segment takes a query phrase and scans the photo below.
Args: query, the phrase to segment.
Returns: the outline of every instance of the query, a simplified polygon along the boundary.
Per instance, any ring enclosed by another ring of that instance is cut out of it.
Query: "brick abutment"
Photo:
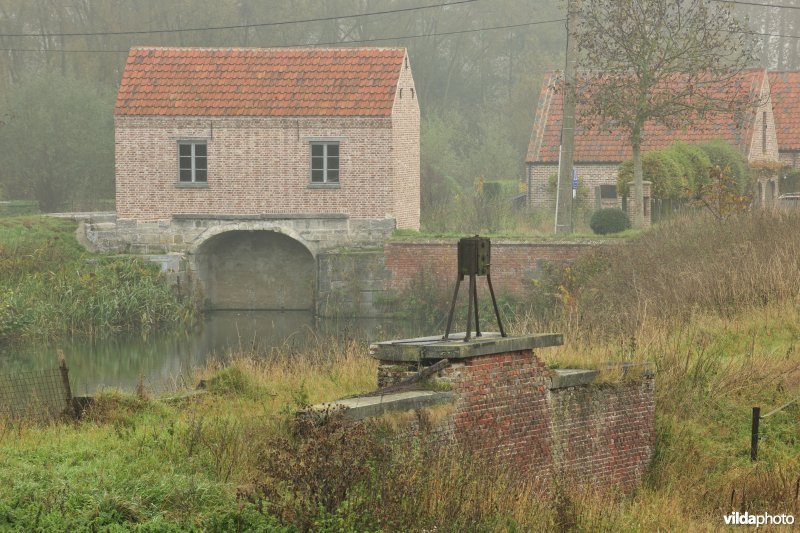
[[[483,457],[504,468],[510,468],[547,488],[558,480],[630,492],[639,484],[653,456],[655,444],[655,376],[650,365],[621,365],[614,381],[606,381],[598,370],[549,369],[533,350],[561,343],[561,335],[500,338],[496,333],[467,342],[443,341],[436,337],[379,343],[372,348],[372,356],[379,359],[378,379],[380,387],[395,384],[415,374],[418,369],[437,363],[446,355],[449,364],[418,390],[420,397],[414,398],[411,391],[398,392],[396,388],[376,391],[374,398],[379,404],[374,405],[366,398],[326,404],[345,408],[346,416],[353,419],[380,416],[392,411],[417,411],[412,420],[435,420],[425,426],[425,441],[434,445],[456,445],[477,457]],[[437,405],[447,401],[450,407],[443,416],[425,417],[426,404]],[[393,408],[395,395],[402,400]]]

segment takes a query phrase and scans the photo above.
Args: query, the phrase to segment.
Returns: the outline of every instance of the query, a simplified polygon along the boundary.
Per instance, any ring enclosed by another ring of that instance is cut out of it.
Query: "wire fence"
[[[47,420],[58,418],[66,414],[71,414],[71,408],[72,402],[66,366],[63,365],[55,368],[43,370],[15,372],[7,375],[0,375],[0,419],[13,420],[24,419]]]

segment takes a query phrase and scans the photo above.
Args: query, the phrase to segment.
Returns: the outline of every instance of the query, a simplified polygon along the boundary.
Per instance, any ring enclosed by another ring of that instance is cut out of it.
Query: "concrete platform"
[[[358,420],[371,417],[377,417],[389,412],[413,410],[452,402],[455,398],[454,393],[422,390],[401,392],[389,394],[345,399],[332,402],[314,405],[302,413],[306,416],[317,416],[342,410],[344,418],[348,420]]]
[[[549,389],[556,389],[581,386],[590,384],[596,379],[600,372],[598,370],[580,369],[554,369]]]
[[[435,336],[379,342],[370,346],[370,356],[382,361],[413,362],[413,361],[450,359],[455,360],[485,355],[535,349],[563,345],[563,334],[547,333],[527,336],[501,337],[499,333],[493,332],[485,333],[480,337],[473,336],[468,342],[464,342],[465,332],[452,334],[448,340],[443,340],[441,336]]]

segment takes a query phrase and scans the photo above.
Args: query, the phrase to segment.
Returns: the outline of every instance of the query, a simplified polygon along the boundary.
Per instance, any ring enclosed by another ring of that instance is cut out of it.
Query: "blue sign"
[[[572,189],[577,190],[578,186],[578,181],[577,172],[575,168],[573,167]]]

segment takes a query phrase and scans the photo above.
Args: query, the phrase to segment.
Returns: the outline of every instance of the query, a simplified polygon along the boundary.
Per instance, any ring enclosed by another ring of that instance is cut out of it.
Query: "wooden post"
[[[66,413],[71,418],[75,418],[75,412],[72,399],[68,370],[63,352],[60,348],[58,351],[59,366],[65,398],[64,398],[66,405]]]
[[[751,461],[756,461],[758,453],[759,426],[760,418],[760,407],[753,407],[752,410],[751,441],[751,454],[750,452]]]

